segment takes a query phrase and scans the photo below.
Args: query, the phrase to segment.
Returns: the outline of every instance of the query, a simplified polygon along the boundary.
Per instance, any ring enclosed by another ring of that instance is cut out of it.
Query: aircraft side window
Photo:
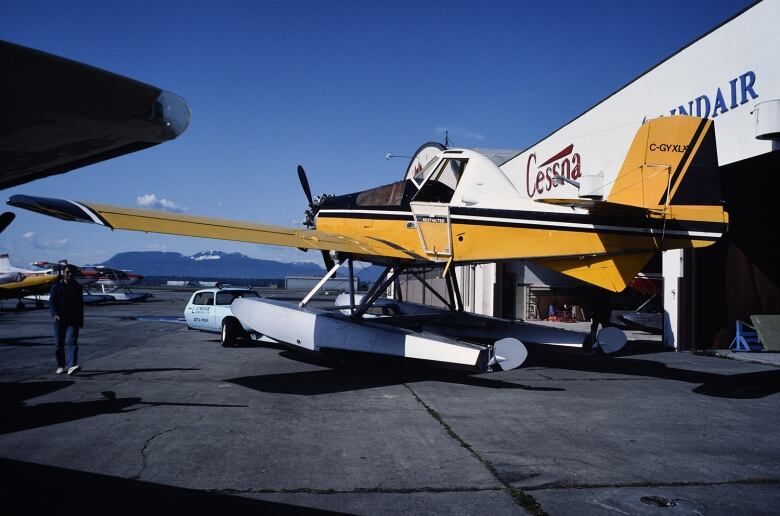
[[[364,191],[357,195],[356,202],[357,206],[397,206],[401,204],[406,183],[404,180]]]

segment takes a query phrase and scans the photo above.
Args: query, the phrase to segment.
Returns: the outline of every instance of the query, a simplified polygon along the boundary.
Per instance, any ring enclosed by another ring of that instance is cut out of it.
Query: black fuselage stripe
[[[457,223],[483,225],[523,225],[534,224],[527,221],[538,221],[542,223],[573,224],[593,226],[610,226],[640,228],[657,228],[678,229],[708,232],[722,232],[725,224],[718,222],[672,220],[665,221],[659,218],[649,218],[641,219],[634,217],[630,217],[630,226],[626,222],[627,217],[616,215],[600,215],[511,210],[482,209],[474,208],[451,207],[450,211],[452,220]],[[400,211],[396,213],[391,213],[367,210],[355,211],[348,209],[323,211],[318,212],[318,218],[333,218],[414,221],[411,211]]]
[[[619,217],[595,217],[587,215],[574,216],[566,214],[562,217],[556,217],[562,214],[541,214],[537,212],[511,212],[512,216],[505,215],[498,217],[462,218],[455,214],[451,216],[453,224],[519,228],[579,232],[595,232],[601,234],[614,234],[644,236],[659,236],[664,232],[670,237],[689,237],[678,233],[699,232],[719,235],[725,232],[727,224],[715,222],[681,221],[666,221],[665,227],[663,219],[653,220],[632,221],[632,226],[626,226]],[[336,213],[319,213],[319,218],[334,218],[376,220],[395,220],[409,222],[414,220],[411,213],[388,214],[384,213],[357,213],[345,211]],[[706,240],[719,238],[714,236],[693,236],[689,238]],[[586,227],[565,225],[568,224],[586,225]],[[528,219],[540,221],[539,223],[529,222]],[[539,215],[553,215],[548,217]]]

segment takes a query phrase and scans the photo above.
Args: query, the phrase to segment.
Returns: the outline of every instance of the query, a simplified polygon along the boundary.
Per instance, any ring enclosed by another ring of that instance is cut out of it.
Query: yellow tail
[[[634,139],[608,197],[609,202],[668,212],[673,212],[675,207],[682,206],[708,207],[723,215],[714,125],[712,120],[688,116],[673,116],[652,119],[641,126]]]

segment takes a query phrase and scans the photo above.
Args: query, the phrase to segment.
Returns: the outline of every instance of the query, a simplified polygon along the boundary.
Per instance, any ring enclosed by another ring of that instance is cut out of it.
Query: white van
[[[233,314],[231,310],[231,304],[234,299],[249,297],[260,298],[258,294],[249,288],[219,287],[199,290],[193,294],[184,311],[184,315],[189,329],[221,335],[222,346],[234,346],[238,338],[249,338],[253,332],[250,328],[243,325]]]

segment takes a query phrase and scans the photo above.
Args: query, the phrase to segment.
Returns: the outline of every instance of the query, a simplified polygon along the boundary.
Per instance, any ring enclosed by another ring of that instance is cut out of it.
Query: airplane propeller
[[[309,204],[309,207],[313,210],[314,208],[313,199],[308,181],[304,170],[302,166],[298,164],[297,170],[299,179]]]
[[[308,180],[305,172],[302,166],[298,164],[297,171],[300,182],[309,205],[309,209],[307,212],[307,219],[304,224],[313,228],[314,224],[313,220],[316,213],[314,202]],[[323,250],[321,251],[326,270],[330,270],[335,266],[335,262],[331,257],[328,251]]]

